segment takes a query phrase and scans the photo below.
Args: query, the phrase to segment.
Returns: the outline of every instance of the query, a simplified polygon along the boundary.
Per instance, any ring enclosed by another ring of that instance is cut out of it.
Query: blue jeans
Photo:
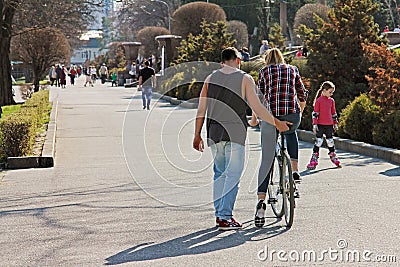
[[[234,206],[239,186],[240,178],[242,174],[244,166],[245,146],[231,142],[224,141],[211,145],[210,147],[212,151],[214,159],[214,190],[213,195],[215,212],[215,216],[225,220],[230,219],[232,216]]]
[[[143,107],[145,107],[149,108],[151,100],[152,92],[152,87],[150,86],[143,86],[142,89],[142,97]],[[147,99],[147,104],[146,102]]]
[[[263,194],[267,192],[267,189],[270,178],[270,172],[274,158],[277,140],[277,130],[274,126],[263,121],[261,121],[260,129],[261,131],[261,137],[262,159],[258,175],[258,194]],[[279,116],[278,119],[284,121],[288,121],[293,123],[288,131],[283,133],[285,137],[287,150],[291,160],[298,161],[298,140],[296,130],[300,124],[301,120],[300,113],[294,113],[283,116]]]
[[[285,137],[288,153],[291,159],[291,160],[296,161],[298,160],[298,139],[296,131],[300,124],[301,120],[300,113],[291,113],[293,114],[289,114],[282,116],[277,117],[279,120],[292,122],[294,124],[290,126],[290,130],[283,133]]]

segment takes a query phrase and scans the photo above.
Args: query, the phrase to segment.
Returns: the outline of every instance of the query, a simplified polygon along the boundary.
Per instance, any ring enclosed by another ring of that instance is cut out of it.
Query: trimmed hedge
[[[399,136],[400,130],[400,110],[397,110],[390,113],[383,118],[383,122],[375,125],[373,132],[373,140],[375,144],[382,146],[400,149],[400,140]]]
[[[36,133],[39,127],[48,121],[49,112],[51,108],[49,101],[49,90],[43,90],[36,93],[22,105],[20,109],[3,117],[0,121],[0,160],[3,161],[8,157],[16,157],[29,155],[32,151],[36,136]]]
[[[341,112],[339,124],[339,129],[338,133],[340,137],[349,138],[355,140],[369,143],[373,143],[372,135],[374,126],[382,123],[382,111],[380,107],[373,104],[366,94],[362,94],[357,97],[345,108]]]

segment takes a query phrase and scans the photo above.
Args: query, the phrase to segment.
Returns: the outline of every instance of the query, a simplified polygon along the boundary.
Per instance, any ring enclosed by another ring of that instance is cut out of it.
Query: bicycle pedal
[[[275,204],[279,201],[275,198],[271,199],[268,199],[267,203],[270,204]]]

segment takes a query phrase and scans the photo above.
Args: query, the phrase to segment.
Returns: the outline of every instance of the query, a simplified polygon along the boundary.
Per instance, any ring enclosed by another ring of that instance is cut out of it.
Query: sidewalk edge
[[[353,140],[336,137],[334,137],[335,147],[339,149],[360,154],[377,158],[385,160],[396,164],[400,164],[400,150],[392,148],[388,148],[357,141],[353,141]],[[310,131],[302,130],[298,129],[297,131],[298,137],[300,140],[311,143],[314,143],[314,134]]]

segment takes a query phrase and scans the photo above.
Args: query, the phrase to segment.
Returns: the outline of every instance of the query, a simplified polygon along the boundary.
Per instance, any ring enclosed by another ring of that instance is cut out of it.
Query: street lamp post
[[[269,34],[269,23],[271,11],[271,4],[272,4],[276,1],[274,0],[265,0],[265,4],[263,8],[263,14],[265,25],[265,34],[264,38],[268,38]]]
[[[163,4],[167,7],[168,17],[168,29],[170,33],[171,31],[171,21],[170,8],[167,2],[160,0],[151,0],[151,2],[158,2]]]

